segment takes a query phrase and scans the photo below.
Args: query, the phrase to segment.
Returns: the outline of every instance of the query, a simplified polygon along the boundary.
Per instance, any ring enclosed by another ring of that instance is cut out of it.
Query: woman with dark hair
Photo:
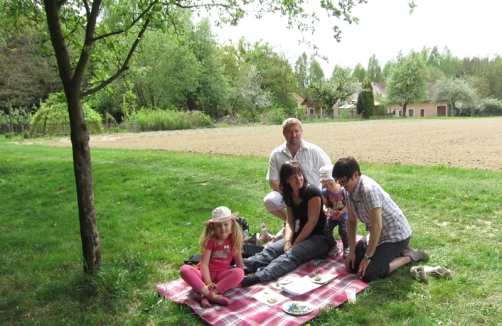
[[[280,186],[287,209],[287,217],[284,238],[268,246],[261,252],[251,257],[244,259],[244,269],[247,273],[256,272],[254,275],[245,277],[241,283],[242,287],[247,287],[258,283],[272,281],[292,271],[304,262],[321,257],[327,253],[329,246],[323,232],[326,217],[323,208],[323,201],[321,192],[319,188],[308,184],[305,178],[302,166],[297,162],[286,162],[281,166],[280,175]]]

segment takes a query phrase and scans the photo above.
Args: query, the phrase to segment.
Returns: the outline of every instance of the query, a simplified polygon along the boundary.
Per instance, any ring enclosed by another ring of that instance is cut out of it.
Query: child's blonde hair
[[[241,252],[243,240],[243,236],[241,228],[238,224],[235,219],[230,219],[231,225],[231,229],[233,245],[233,250],[234,254],[237,252]],[[199,244],[201,248],[201,253],[202,255],[207,246],[208,241],[214,236],[212,225],[214,223],[209,223],[211,224],[206,225],[205,229],[199,239]]]

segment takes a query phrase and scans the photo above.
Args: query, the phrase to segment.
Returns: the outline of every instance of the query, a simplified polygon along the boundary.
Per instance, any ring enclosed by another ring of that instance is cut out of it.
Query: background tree
[[[245,116],[249,117],[254,122],[258,121],[258,117],[264,110],[272,105],[269,92],[265,91],[261,88],[261,77],[256,67],[251,65],[244,74],[242,74],[235,90],[236,101],[235,102],[237,106]]]
[[[362,115],[363,118],[368,119],[369,117],[374,115],[374,105],[375,107],[372,82],[369,78],[363,79],[361,91],[359,93],[357,101],[356,108],[358,114]]]
[[[434,102],[439,102],[443,100],[448,100],[450,107],[450,115],[453,116],[455,108],[457,108],[457,104],[461,102],[465,108],[465,106],[472,106],[475,104],[477,97],[476,91],[470,86],[468,82],[463,79],[443,78],[445,79],[438,80],[433,87],[433,92],[434,94],[432,100]],[[460,116],[463,110],[459,107],[459,114]]]
[[[479,111],[480,115],[493,116],[498,116],[502,115],[502,101],[498,99],[488,98],[480,101],[477,106],[477,110]]]
[[[84,119],[82,107],[82,98],[103,89],[119,77],[124,71],[128,70],[133,55],[148,28],[161,29],[175,25],[179,22],[177,9],[206,10],[213,8],[220,9],[217,14],[221,23],[236,24],[245,14],[240,2],[228,1],[212,1],[205,5],[198,2],[186,1],[181,2],[157,0],[136,1],[122,0],[117,2],[100,0],[76,2],[61,0],[46,0],[42,2],[35,0],[17,1],[5,0],[0,18],[2,27],[19,28],[27,22],[40,26],[46,24],[67,102],[70,121],[72,149],[84,262],[84,271],[93,272],[100,267],[101,255],[95,210],[91,159],[89,145],[89,133]],[[316,13],[306,14],[303,8],[303,2],[285,2],[274,0],[263,2],[256,2],[257,15],[265,11],[279,12],[287,16],[289,20],[297,22],[299,30],[313,32],[312,20],[318,20]],[[331,2],[324,2],[320,5],[330,15],[352,21],[350,13],[355,3],[351,2],[339,2],[336,6]],[[115,58],[106,62],[114,64],[116,69],[103,74],[89,74],[89,68],[102,61],[102,51],[111,51]],[[117,23],[111,27],[105,23],[100,24],[100,13],[106,4],[108,12],[115,13]],[[128,35],[136,35],[131,43],[114,42]],[[335,38],[339,40],[341,31],[335,25],[334,30]]]
[[[315,58],[314,56],[311,56],[310,60],[309,69],[309,83],[315,83],[322,82],[324,78],[324,72],[320,64]]]
[[[406,108],[409,103],[419,103],[427,99],[428,79],[426,67],[419,53],[413,52],[406,56],[398,55],[396,62],[386,83],[386,102],[390,104],[399,104],[403,109],[403,116],[406,116]]]
[[[387,80],[391,73],[393,67],[395,63],[392,61],[388,61],[384,66],[383,70],[382,71],[382,81],[383,81]]]
[[[10,128],[12,131],[13,115],[12,117],[13,108],[27,107],[30,108],[41,103],[52,92],[61,91],[61,84],[53,68],[49,59],[38,55],[38,40],[41,34],[35,29],[30,27],[19,33],[10,33],[4,30],[0,30],[0,108],[5,108],[9,117]]]
[[[296,81],[296,90],[301,96],[306,97],[307,93],[306,88],[307,90],[309,80],[308,79],[308,66],[307,55],[304,51],[299,57],[295,63],[294,70]]]
[[[467,75],[463,77],[465,78],[464,79],[469,85],[475,89],[476,93],[479,98],[487,98],[491,97],[490,86],[490,84],[486,77],[482,76],[471,75]]]
[[[229,104],[230,89],[227,80],[224,75],[224,69],[218,57],[219,49],[218,51],[215,35],[211,32],[210,24],[208,19],[203,19],[199,24],[192,26],[187,38],[189,47],[199,62],[200,68],[200,73],[197,87],[195,91],[187,93],[187,105],[190,110],[199,110],[213,117],[218,116],[227,111]]]
[[[180,44],[179,40],[173,35],[169,33],[161,31],[150,31],[152,32],[146,33],[134,59],[135,65],[131,72],[127,74],[127,79],[133,86],[133,90],[138,100],[138,107],[168,109],[188,109],[188,98],[189,94],[195,94],[200,86],[199,82],[203,69],[199,60],[187,45]]]
[[[366,77],[375,82],[379,82],[383,81],[382,78],[382,72],[379,61],[378,60],[375,54],[373,54],[370,58],[368,64],[367,70]]]
[[[354,69],[352,76],[353,75],[360,83],[366,76],[366,70],[359,62]]]
[[[291,106],[296,107],[297,103],[291,95],[295,87],[295,77],[290,64],[283,54],[278,53],[267,43],[256,42],[253,46],[249,46],[246,52],[245,59],[248,64],[254,65],[257,69],[261,77],[261,86],[263,90],[269,91],[271,100],[273,106],[280,107],[287,109],[292,109]]]
[[[326,111],[331,113],[334,105],[338,102],[340,103],[347,100],[350,96],[359,90],[356,77],[352,76],[350,67],[344,68],[335,65],[332,76],[329,80],[314,83],[309,86],[309,100],[313,103],[318,105]]]

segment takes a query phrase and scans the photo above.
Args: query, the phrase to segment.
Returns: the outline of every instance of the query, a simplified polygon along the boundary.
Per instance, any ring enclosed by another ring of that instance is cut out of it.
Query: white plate
[[[318,284],[325,284],[335,279],[339,275],[335,274],[321,274],[321,278],[320,280],[316,280],[314,276],[313,278],[312,276],[311,281]]]
[[[253,295],[252,297],[257,300],[269,306],[273,306],[287,300],[287,298],[271,289],[265,289]]]
[[[294,278],[288,276],[281,279],[276,282],[272,283],[272,284],[274,288],[282,289],[285,285],[289,284],[295,280]]]
[[[285,302],[282,307],[283,311],[287,313],[292,315],[299,316],[305,315],[311,313],[314,309],[314,308],[310,303],[298,301],[291,301],[289,302]]]
[[[279,279],[279,283],[284,284],[288,284],[294,281],[294,278],[292,278],[288,276],[285,277],[280,280]]]

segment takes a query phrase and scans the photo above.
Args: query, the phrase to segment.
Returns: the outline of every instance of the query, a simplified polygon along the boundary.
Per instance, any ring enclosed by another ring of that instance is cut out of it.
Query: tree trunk
[[[75,174],[78,206],[81,238],[84,261],[84,271],[91,274],[100,268],[101,258],[101,253],[94,201],[93,186],[93,182],[89,141],[89,135],[83,115],[82,104],[78,89],[66,93],[70,118],[71,134],[71,138],[73,154],[74,174]]]
[[[44,4],[49,32],[58,66],[61,79],[67,99],[70,122],[74,169],[76,184],[78,209],[84,262],[84,272],[92,273],[100,269],[101,254],[94,201],[92,171],[89,144],[89,135],[83,114],[80,89],[85,68],[89,59],[88,49],[92,46],[95,26],[101,4],[100,0],[93,1],[92,10],[88,18],[85,42],[80,58],[74,71],[71,63],[70,56],[67,48],[59,14],[60,6],[67,1],[45,0]]]
[[[406,117],[406,113],[407,103],[404,103],[403,106],[403,117]]]

